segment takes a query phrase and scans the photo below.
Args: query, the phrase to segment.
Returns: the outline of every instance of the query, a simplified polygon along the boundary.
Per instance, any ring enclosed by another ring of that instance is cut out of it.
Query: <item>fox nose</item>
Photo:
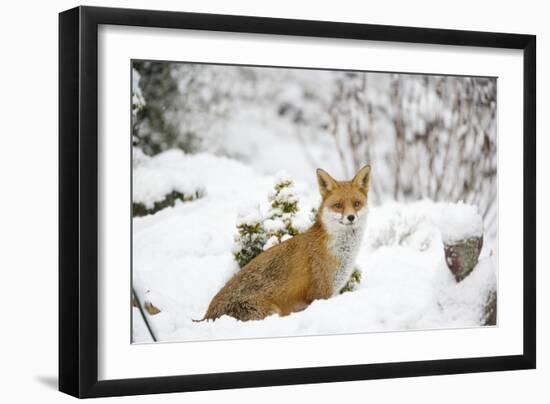
[[[355,215],[348,215],[347,218],[349,222],[353,222],[355,219]]]

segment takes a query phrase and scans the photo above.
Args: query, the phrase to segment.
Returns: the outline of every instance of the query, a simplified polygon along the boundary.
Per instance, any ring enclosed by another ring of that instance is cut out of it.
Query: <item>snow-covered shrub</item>
[[[145,106],[145,100],[142,93],[141,89],[138,84],[140,79],[139,73],[134,69],[132,69],[132,117],[134,119],[138,118],[139,113]]]
[[[263,251],[288,239],[300,232],[301,225],[296,223],[296,214],[299,210],[298,200],[293,190],[293,181],[284,174],[280,174],[275,183],[274,188],[268,195],[269,208],[266,213],[262,213],[260,206],[256,206],[249,211],[240,213],[237,222],[237,234],[235,238],[235,247],[234,256],[241,268]]]
[[[144,105],[132,119],[133,145],[139,148],[147,155],[152,156],[163,151],[177,146],[176,142],[180,131],[179,127],[168,118],[180,108],[176,101],[179,99],[178,84],[173,76],[171,63],[158,63],[146,61],[135,61],[132,66],[136,74],[132,74],[132,88],[139,88],[144,100]]]
[[[430,200],[423,200],[407,204],[389,203],[379,208],[376,215],[370,215],[366,238],[372,248],[379,248],[383,246],[408,246],[418,250],[423,251],[430,247],[431,240],[433,240],[433,232],[440,232],[443,243],[449,245],[466,240],[473,237],[483,237],[483,221],[475,205],[466,204],[462,202],[456,203],[434,202]]]
[[[139,158],[139,163],[134,165],[132,176],[133,185],[132,194],[133,216],[138,217],[153,214],[167,207],[174,207],[177,201],[186,202],[204,197],[206,191],[198,179],[189,170],[188,156],[178,150],[170,150],[151,157],[146,156],[138,152],[138,156],[134,155],[134,159]]]
[[[357,290],[358,289],[361,282],[362,277],[362,273],[360,269],[357,267],[355,267],[348,281],[340,291],[340,294]]]
[[[168,207],[174,207],[177,201],[186,202],[194,200],[202,197],[203,195],[200,190],[196,190],[193,194],[185,194],[178,191],[173,191],[165,195],[163,199],[153,202],[153,204],[149,206],[143,203],[137,202],[133,202],[132,207],[132,217],[139,217],[153,214],[159,211]]]
[[[237,233],[235,237],[234,255],[235,259],[241,268],[250,262],[254,258],[261,253],[267,240],[266,231],[263,224],[263,216],[259,206],[256,206],[251,212],[241,212],[237,220]]]
[[[373,202],[379,204],[391,200],[402,201],[412,201],[427,197],[435,201],[456,201],[463,200],[478,206],[487,224],[493,223],[496,212],[497,132],[496,121],[497,81],[493,78],[406,75],[402,74],[358,73],[343,72],[334,75],[335,83],[332,96],[326,106],[326,114],[332,117],[333,124],[328,127],[334,138],[345,172],[350,173],[359,168],[367,160],[378,170],[371,185]]]
[[[263,224],[266,231],[267,241],[263,247],[266,250],[286,240],[299,233],[299,231],[294,223],[294,220],[299,209],[298,200],[293,189],[294,185],[292,180],[283,174],[280,174],[273,189],[268,196],[270,207],[267,213],[267,217]]]
[[[139,164],[139,163],[145,155],[139,145],[140,141],[138,131],[139,133],[139,125],[145,109],[146,103],[139,85],[140,77],[139,73],[132,67],[132,76],[131,83],[132,81],[131,104],[131,118],[132,138],[133,164]]]
[[[430,225],[426,216],[417,214],[412,208],[403,207],[402,209],[388,210],[388,217],[371,217],[371,223],[369,224],[378,230],[369,232],[369,241],[372,247],[376,249],[385,246],[406,246],[411,247],[420,251],[424,251],[430,247],[430,243],[433,238],[430,229]],[[383,223],[383,226],[378,226],[378,222]]]
[[[266,93],[272,94],[275,87],[266,82],[265,76],[261,83],[256,80],[256,69],[244,66],[222,66],[188,63],[176,63],[153,61],[134,61],[132,67],[137,73],[135,83],[139,87],[145,101],[145,106],[135,120],[135,145],[141,148],[145,154],[152,156],[169,149],[178,148],[188,153],[213,149],[212,141],[217,144],[219,130],[223,131],[229,118],[233,116],[235,111],[242,110],[242,102],[248,102],[246,109],[267,97]]]

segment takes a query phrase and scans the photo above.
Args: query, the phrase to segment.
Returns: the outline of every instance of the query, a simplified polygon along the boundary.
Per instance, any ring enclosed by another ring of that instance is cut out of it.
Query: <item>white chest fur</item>
[[[328,248],[336,259],[338,265],[334,275],[334,284],[333,295],[337,295],[345,285],[349,279],[353,271],[355,262],[363,237],[364,230],[366,226],[366,220],[367,212],[360,212],[364,214],[358,216],[358,222],[353,226],[348,226],[334,223],[327,225],[327,230],[329,234]]]

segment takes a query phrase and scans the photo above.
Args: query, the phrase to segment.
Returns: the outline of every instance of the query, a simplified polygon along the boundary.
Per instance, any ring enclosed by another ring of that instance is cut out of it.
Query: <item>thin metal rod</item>
[[[143,319],[147,329],[149,332],[154,342],[157,342],[157,340],[144,312],[143,308],[136,292],[134,288],[132,286],[132,294],[138,306],[141,315]]]

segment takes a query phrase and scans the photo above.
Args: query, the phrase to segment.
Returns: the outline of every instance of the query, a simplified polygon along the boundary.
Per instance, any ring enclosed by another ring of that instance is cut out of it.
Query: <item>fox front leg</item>
[[[309,290],[307,296],[309,303],[317,299],[328,299],[333,295],[334,289],[334,269],[336,266],[335,258],[331,257],[324,257],[322,258],[313,258],[311,261],[311,278]]]

